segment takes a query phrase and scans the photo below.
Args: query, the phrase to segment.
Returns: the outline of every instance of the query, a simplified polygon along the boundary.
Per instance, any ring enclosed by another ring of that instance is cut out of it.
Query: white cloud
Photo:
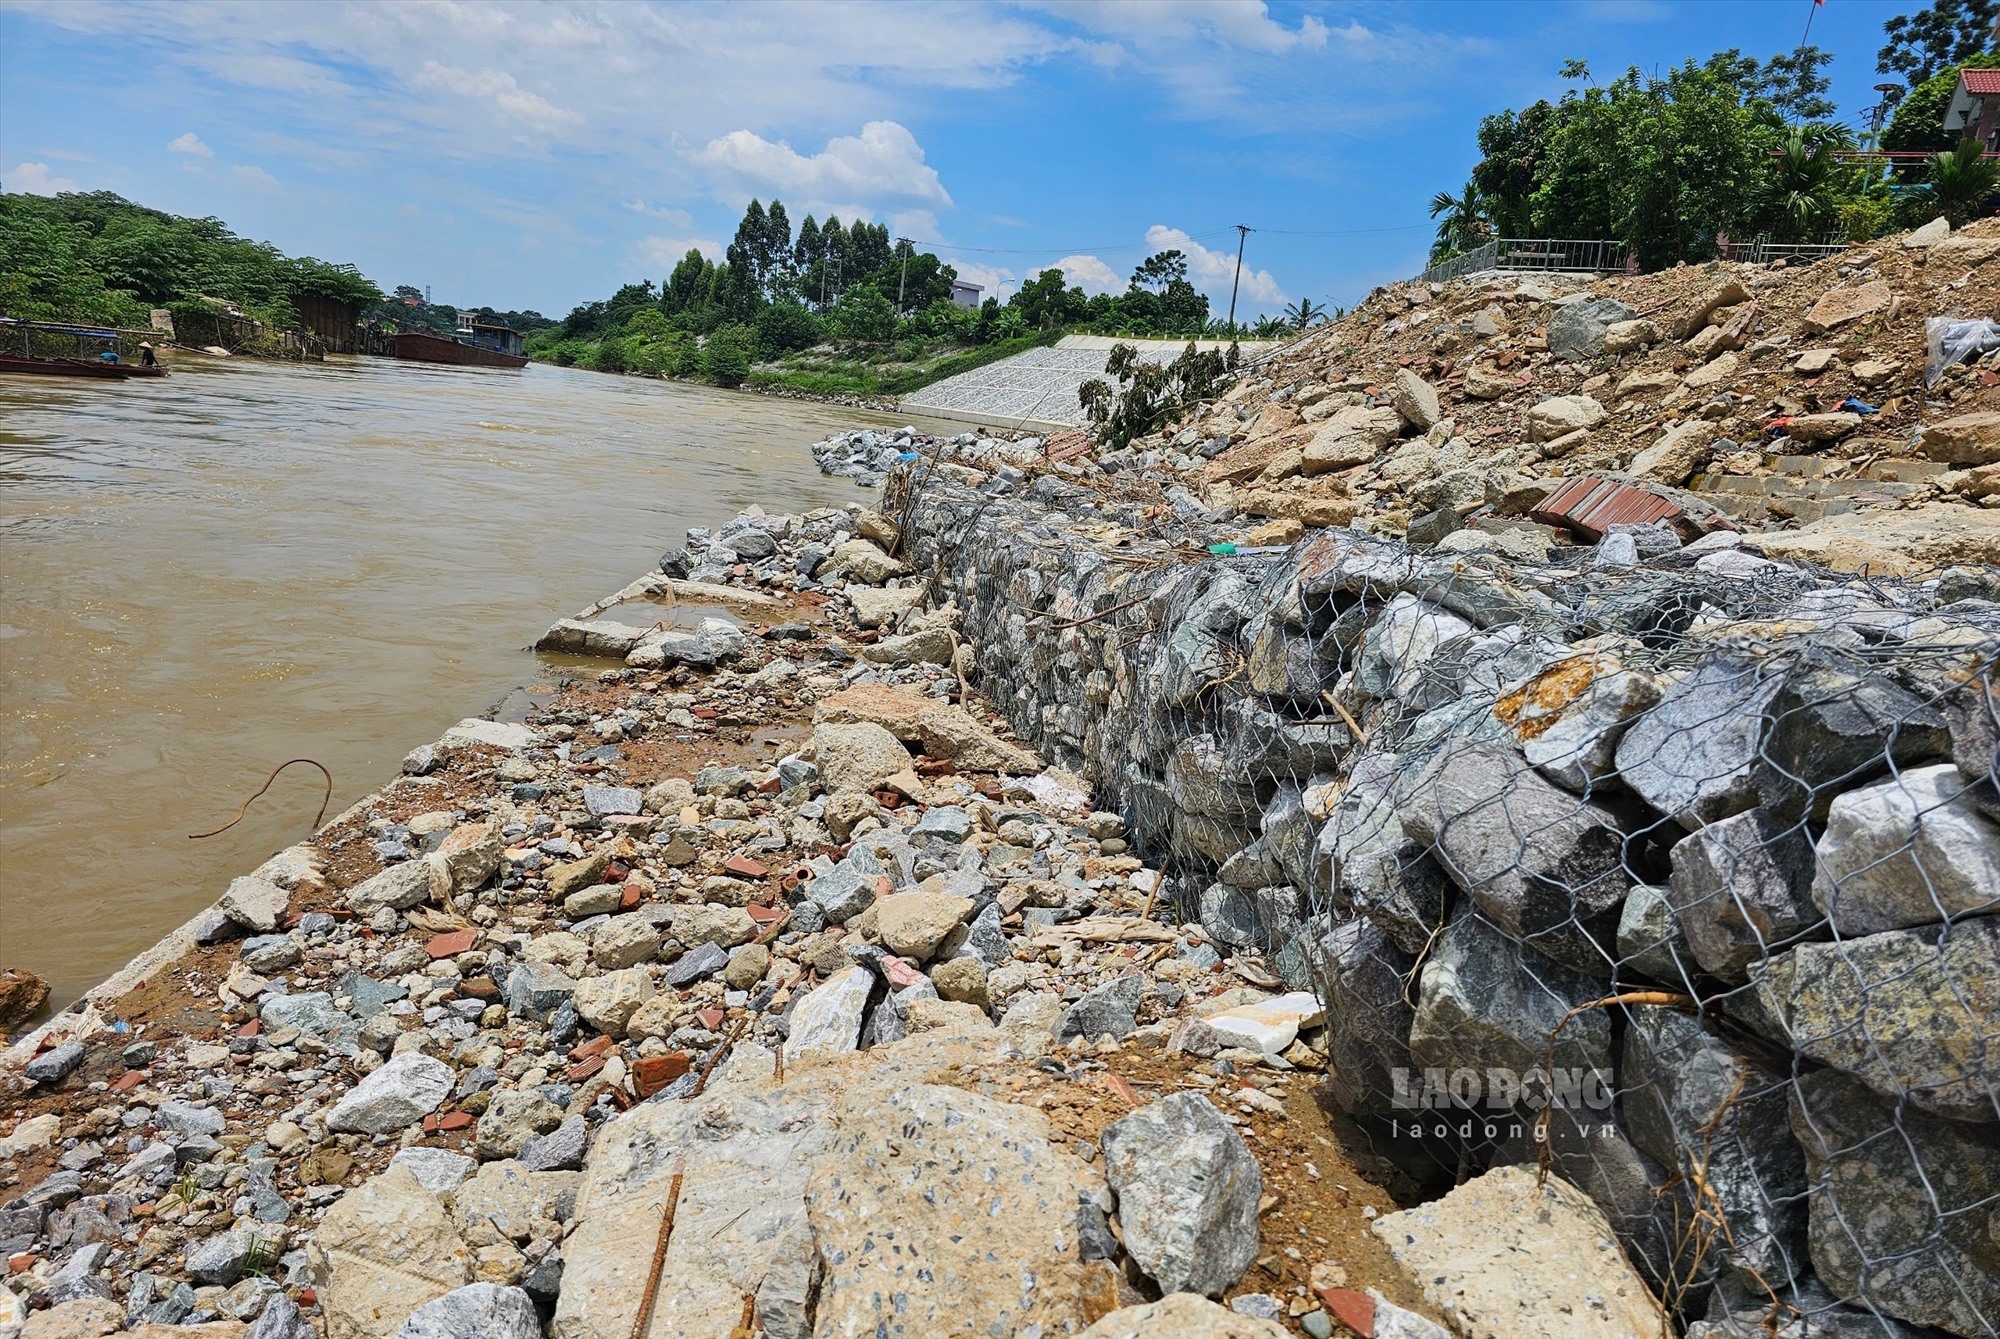
[[[65,178],[51,176],[48,164],[40,162],[21,162],[10,171],[0,174],[0,190],[23,194],[48,196],[78,190],[77,183]]]
[[[682,229],[687,229],[693,226],[692,216],[685,210],[668,206],[657,205],[642,199],[630,199],[620,202],[626,210],[649,217],[660,219]]]
[[[1265,54],[1280,54],[1297,50],[1321,50],[1327,46],[1328,28],[1318,16],[1305,16],[1295,29],[1273,20],[1263,0],[1074,0],[1068,3],[1051,3],[1045,6],[1050,12],[1069,18],[1092,31],[1149,44],[1168,42],[1193,42]]]
[[[1086,254],[1066,256],[1052,266],[1062,270],[1070,284],[1080,287],[1090,294],[1123,292],[1127,286],[1125,278],[1098,257]]]
[[[1011,268],[989,266],[984,264],[946,257],[947,263],[951,264],[961,279],[982,286],[982,299],[989,297],[1004,298],[1003,285],[1009,290],[1018,284],[1018,276]]]
[[[231,167],[230,172],[232,179],[241,184],[271,191],[280,191],[284,189],[276,178],[262,167],[248,164],[242,164]]]
[[[823,150],[807,157],[783,141],[771,141],[745,128],[718,137],[690,156],[692,160],[751,186],[761,186],[782,195],[811,200],[847,199],[906,202],[949,207],[953,204],[935,169],[927,165],[922,147],[908,129],[894,121],[881,120],[864,123],[859,135],[830,138]]]
[[[206,159],[214,157],[213,150],[208,146],[193,132],[189,131],[170,141],[167,147],[173,153]]]
[[[414,77],[419,85],[452,93],[477,103],[486,103],[506,118],[548,136],[583,125],[585,118],[579,113],[555,104],[539,94],[523,88],[512,73],[488,67],[474,72],[427,59]]]
[[[649,276],[656,275],[662,277],[683,259],[690,249],[697,251],[710,260],[720,260],[724,252],[722,244],[710,238],[679,238],[662,235],[652,235],[641,239],[633,246],[633,254],[636,261]]]
[[[1236,251],[1211,251],[1182,230],[1156,224],[1148,228],[1144,239],[1153,252],[1174,249],[1182,251],[1187,259],[1190,283],[1208,295],[1213,303],[1218,301],[1226,305],[1236,271]],[[1251,268],[1247,265],[1242,271],[1238,300],[1238,315],[1242,315],[1247,303],[1251,309],[1281,307],[1286,301],[1285,295],[1269,271]]]

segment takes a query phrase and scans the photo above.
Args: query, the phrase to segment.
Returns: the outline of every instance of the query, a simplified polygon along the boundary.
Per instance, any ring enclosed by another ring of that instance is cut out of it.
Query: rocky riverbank
[[[874,512],[739,518],[608,600],[552,627],[546,645],[608,658],[566,677],[525,725],[467,720],[406,758],[401,777],[228,889],[214,909],[8,1053],[0,1333],[37,1339],[118,1331],[272,1339],[625,1333],[646,1304],[653,1334],[919,1334],[1326,1335],[1347,1322],[1439,1335],[1418,1290],[1371,1231],[1396,1205],[1357,1168],[1308,1092],[1324,1069],[1322,1007],[1177,914],[1115,813],[1094,809],[1082,781],[1046,767],[966,693],[963,623],[893,556],[894,523]]]
[[[1343,530],[1288,538],[1144,471],[1033,459],[1019,444],[890,435],[841,447],[862,468],[894,449],[879,509],[736,518],[545,636],[547,654],[583,657],[522,725],[468,720],[407,758],[401,778],[228,890],[213,911],[8,1054],[0,1337],[21,1308],[32,1339],[115,1332],[336,1339],[646,1334],[1174,1336],[1586,1334],[1984,1333],[2000,1306],[1984,1225],[2000,1143],[1993,1072],[2000,578],[1976,567],[1864,583],[1781,557],[1691,505],[1599,529],[1479,530],[1429,549]]]

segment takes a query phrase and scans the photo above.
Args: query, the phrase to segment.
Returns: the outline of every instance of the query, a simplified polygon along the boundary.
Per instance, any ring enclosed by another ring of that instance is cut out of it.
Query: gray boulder
[[[1136,1026],[1136,1013],[1145,984],[1144,976],[1134,973],[1107,982],[1086,993],[1067,1009],[1053,1031],[1058,1043],[1081,1037],[1095,1040],[1106,1035],[1121,1039],[1130,1034]]]
[[[254,1324],[246,1331],[244,1339],[314,1339],[315,1333],[310,1323],[302,1315],[296,1302],[286,1293],[279,1291],[272,1294]]]
[[[1750,965],[1768,957],[1788,940],[1823,920],[1809,894],[1813,857],[1811,842],[1803,827],[1777,819],[1764,809],[1755,809],[1704,826],[1672,847],[1669,898],[1693,955],[1704,969],[1731,984],[1745,981]]]
[[[444,1063],[415,1051],[391,1059],[366,1077],[335,1104],[326,1116],[328,1129],[341,1133],[396,1134],[437,1109],[453,1090],[453,1071]]]
[[[1420,976],[1417,1003],[1409,1034],[1410,1051],[1417,1066],[1477,1070],[1500,1066],[1520,1073],[1549,1064],[1551,1038],[1562,1028],[1553,1056],[1557,1067],[1609,1070],[1611,1051],[1610,1024],[1604,1009],[1585,1010],[1564,1022],[1571,1009],[1605,993],[1595,981],[1523,949],[1520,944],[1477,914],[1460,914],[1440,938]]]
[[[864,912],[876,899],[876,888],[873,876],[864,875],[852,862],[842,861],[830,870],[813,878],[805,886],[806,896],[824,912],[826,921],[831,924],[842,924]]]
[[[1484,915],[1515,938],[1574,969],[1607,974],[1610,960],[1605,947],[1614,943],[1618,908],[1632,881],[1622,866],[1625,836],[1611,812],[1552,785],[1508,747],[1474,741],[1445,750],[1426,768],[1397,809],[1407,835],[1432,845],[1445,872],[1470,895]]]
[[[524,1290],[487,1283],[475,1283],[454,1290],[415,1310],[395,1333],[395,1339],[541,1339],[541,1323],[532,1300]]]
[[[2000,1017],[1993,1002],[2000,999],[2000,921],[1981,916],[1946,927],[1893,931],[1832,944],[1806,944],[1752,972],[1758,996],[1801,1054],[1853,1075],[1890,1100],[1903,1099],[1931,1114],[1958,1120],[1991,1122],[2000,1116]]]
[[[1699,1021],[1667,1008],[1633,1009],[1624,1040],[1621,1103],[1625,1129],[1638,1149],[1680,1174],[1675,1186],[1690,1222],[1695,1211],[1720,1212],[1729,1230],[1721,1249],[1730,1267],[1780,1285],[1805,1270],[1805,1158],[1789,1127],[1789,1076],[1762,1066],[1707,1032]],[[1686,1190],[1697,1174],[1710,1196],[1697,1205]]]
[[[38,1084],[52,1086],[62,1083],[82,1065],[87,1051],[81,1042],[67,1041],[37,1056],[25,1065],[23,1071],[27,1078]]]
[[[555,967],[547,963],[522,962],[514,965],[507,977],[505,997],[510,1015],[546,1022],[560,1006],[571,1002],[576,982]]]
[[[1806,816],[1823,823],[1836,794],[1892,765],[1903,771],[1951,756],[1951,741],[1943,715],[1882,673],[1831,661],[1824,656],[1812,658],[1785,676],[1783,687],[1771,702],[1772,721],[1753,780],[1761,806],[1775,817],[1791,820]]]
[[[1412,840],[1405,832],[1394,803],[1394,783],[1406,764],[1393,753],[1366,754],[1355,762],[1333,812],[1317,836],[1317,851],[1330,862],[1337,892],[1351,906],[1379,926],[1397,947],[1408,953],[1422,953],[1444,918],[1447,879],[1423,842]]]
[[[1881,1100],[1855,1079],[1830,1071],[1802,1073],[1794,1086],[1790,1110],[1793,1133],[1804,1150],[1809,1187],[1809,1247],[1815,1271],[1836,1295],[1865,1302],[1896,1318],[1966,1336],[1988,1334],[2000,1308],[2000,1271],[1992,1267],[1991,1205],[2000,1199],[2000,1141],[1992,1126],[1933,1120]]]
[[[1358,917],[1332,926],[1318,919],[1308,923],[1305,953],[1316,993],[1326,1002],[1329,1091],[1338,1106],[1351,1114],[1388,1109],[1394,1089],[1392,1071],[1412,1065],[1408,1042],[1414,1011],[1406,996],[1406,981],[1416,965],[1415,958],[1392,941],[1380,925]]]
[[[1752,807],[1758,798],[1753,776],[1760,759],[1769,708],[1784,683],[1765,663],[1736,655],[1717,655],[1704,660],[1663,695],[1660,702],[1633,722],[1619,742],[1614,758],[1622,781],[1652,807],[1691,829]]]
[[[1561,305],[1549,319],[1546,328],[1546,339],[1549,353],[1564,361],[1579,361],[1600,356],[1605,352],[1606,334],[1612,325],[1635,319],[1637,312],[1624,303],[1608,298],[1590,298]]]
[[[392,865],[352,888],[348,894],[348,904],[358,914],[366,916],[384,908],[400,911],[407,910],[424,902],[431,896],[430,877],[426,863],[418,859]]]
[[[1235,1284],[1256,1255],[1259,1243],[1257,1214],[1263,1188],[1258,1164],[1235,1130],[1203,1095],[1182,1091],[1140,1108],[1103,1129],[1101,1138],[1107,1178],[1119,1201],[1119,1217],[1127,1248],[1140,1268],[1166,1292],[1219,1293]]]
[[[1685,984],[1694,966],[1693,954],[1681,929],[1669,889],[1651,885],[1635,885],[1629,892],[1621,910],[1616,945],[1621,968],[1630,968],[1668,984]]]
[[[1950,917],[2000,911],[2000,827],[1981,815],[1974,794],[1956,765],[1941,764],[1909,770],[1836,797],[1829,808],[1825,832],[1817,844],[1817,868],[1811,888],[1812,899],[1843,933],[1853,935],[1938,922]]]

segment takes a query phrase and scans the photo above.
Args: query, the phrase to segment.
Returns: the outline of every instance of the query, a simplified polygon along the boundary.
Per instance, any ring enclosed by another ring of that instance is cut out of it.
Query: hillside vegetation
[[[66,320],[144,328],[151,309],[206,297],[231,302],[252,318],[281,329],[298,327],[289,297],[294,294],[314,294],[365,306],[382,301],[382,292],[352,266],[308,257],[288,257],[273,245],[241,238],[218,218],[185,218],[136,204],[108,191],[43,196],[0,194],[0,311],[16,318]]]

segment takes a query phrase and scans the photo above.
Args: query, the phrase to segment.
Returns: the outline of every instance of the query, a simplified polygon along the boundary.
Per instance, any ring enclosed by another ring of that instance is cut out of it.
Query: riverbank
[[[577,674],[519,725],[469,720],[406,758],[402,776],[243,880],[213,910],[8,1054],[14,1125],[5,1142],[12,1287],[38,1307],[30,1326],[81,1325],[98,1314],[162,1324],[256,1323],[258,1336],[394,1334],[404,1315],[457,1287],[452,1333],[541,1333],[504,1298],[524,1296],[561,1336],[625,1330],[645,1288],[629,1204],[659,1200],[669,1168],[640,1149],[674,1144],[675,1228],[656,1310],[673,1332],[721,1332],[751,1302],[759,1334],[806,1334],[803,1317],[863,1316],[880,1303],[840,1269],[915,1188],[945,1207],[979,1194],[978,1162],[1007,1146],[1047,1177],[977,1215],[1011,1250],[997,1267],[970,1256],[948,1280],[897,1279],[922,1334],[1087,1322],[1183,1274],[1305,1334],[1330,1326],[1317,1286],[1349,1306],[1425,1306],[1367,1226],[1394,1202],[1344,1156],[1306,1090],[1318,1068],[1319,1007],[1307,996],[1243,1012],[1278,984],[1259,956],[1221,950],[1197,924],[1176,928],[1157,873],[1128,851],[1119,816],[1091,810],[1084,788],[993,727],[949,663],[959,632],[880,546],[893,523],[872,512],[741,518],[658,575],[552,629],[549,644],[615,653],[605,670]],[[887,1120],[943,1158],[919,1186],[871,1185],[876,1212],[855,1220],[810,1187],[868,1145]],[[1195,1139],[1179,1167],[1119,1153],[1108,1125],[1135,1140]],[[690,1145],[680,1123],[720,1101],[742,1134]],[[1179,1198],[1198,1169],[1228,1174],[1193,1205]],[[1229,1233],[1222,1267],[1195,1246],[1196,1233]],[[1131,1206],[1163,1195],[1169,1222],[1147,1224]],[[915,1223],[905,1229],[926,1255],[949,1246]],[[1119,1235],[1107,1225],[1113,1184],[1128,1204]],[[794,595],[797,572],[833,581]],[[1020,1293],[1024,1259],[1040,1282]]]
[[[8,577],[0,603],[0,865],[0,926],[34,926],[33,934],[5,933],[4,964],[39,972],[59,1009],[209,902],[236,876],[305,831],[323,797],[312,768],[290,767],[237,826],[210,840],[188,840],[227,821],[280,761],[310,755],[334,772],[333,813],[391,772],[411,743],[546,677],[529,647],[553,611],[579,607],[699,526],[755,501],[796,512],[858,497],[851,485],[819,476],[803,446],[859,421],[895,429],[906,419],[537,367],[509,373],[340,356],[305,365],[242,359],[176,359],[169,378],[86,390],[45,378],[0,378],[0,465],[12,482],[0,504]]]
[[[212,947],[164,1012],[133,996],[166,1045],[49,1031],[19,1089],[21,1193],[34,1298],[108,1316],[148,1240],[170,1318],[254,1312],[262,1339],[299,1334],[290,1306],[335,1336],[624,1334],[648,1305],[655,1331],[1114,1335],[1520,1332],[1718,1338],[1895,1323],[1973,1336],[2000,1305],[1980,1230],[2000,1147],[1991,1069],[1999,878],[2000,573],[1974,565],[1847,578],[1669,492],[1647,519],[1590,524],[1548,503],[1574,481],[1521,482],[1494,511],[1417,543],[1254,518],[1128,459],[1039,462],[976,439],[887,438],[815,453],[894,451],[877,510],[740,516],[547,633],[544,647],[598,660],[516,724],[470,723],[407,759],[405,777],[233,894],[223,917],[259,935]]]

